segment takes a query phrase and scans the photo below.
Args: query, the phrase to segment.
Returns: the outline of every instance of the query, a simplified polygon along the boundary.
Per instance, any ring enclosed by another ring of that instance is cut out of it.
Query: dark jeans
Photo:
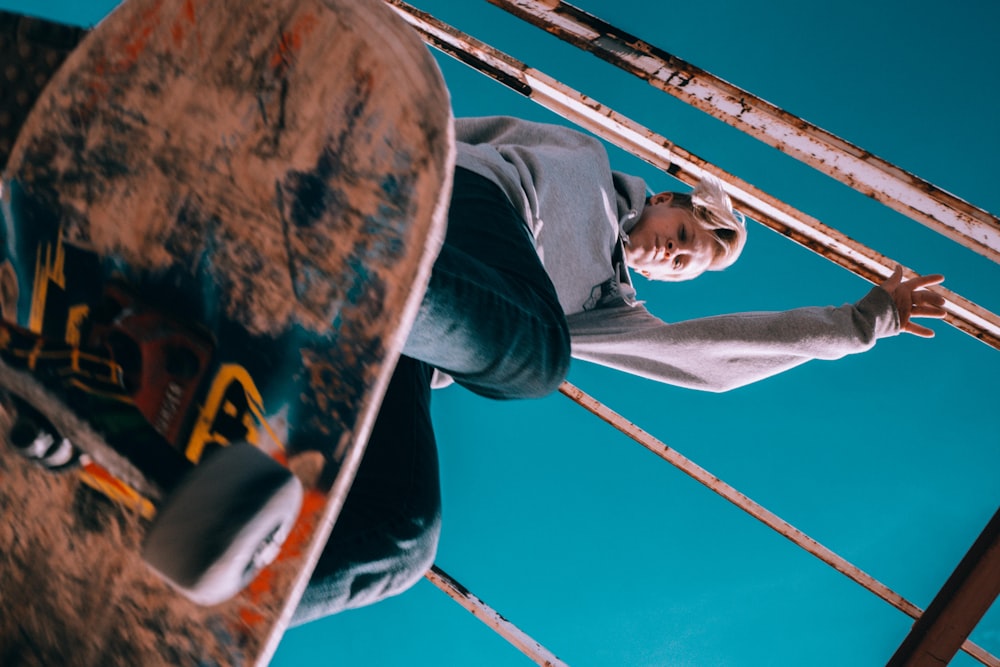
[[[366,605],[403,591],[418,581],[433,562],[441,526],[440,497],[436,447],[430,416],[430,380],[434,367],[450,374],[456,382],[478,394],[495,399],[538,397],[555,390],[568,371],[570,352],[568,328],[553,287],[542,266],[525,222],[496,184],[462,168],[456,169],[445,243],[433,268],[429,287],[390,384],[351,492],[292,623],[301,623],[346,609]]]

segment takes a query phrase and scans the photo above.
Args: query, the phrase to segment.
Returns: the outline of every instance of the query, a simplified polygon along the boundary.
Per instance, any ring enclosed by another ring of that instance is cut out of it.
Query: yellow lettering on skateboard
[[[66,328],[65,339],[68,344],[75,347],[79,347],[81,343],[81,328],[83,323],[89,315],[89,306],[82,304],[69,307]]]
[[[255,445],[259,443],[258,425],[264,423],[262,397],[248,372],[241,366],[234,364],[223,364],[214,378],[205,402],[200,411],[185,453],[188,459],[195,463],[201,459],[208,444],[226,445],[235,440],[242,440]]]
[[[60,234],[54,249],[51,244],[40,245],[36,251],[36,266],[32,296],[32,302],[29,320],[29,329],[36,332],[41,332],[44,319],[45,308],[50,282],[65,290],[65,253]]]

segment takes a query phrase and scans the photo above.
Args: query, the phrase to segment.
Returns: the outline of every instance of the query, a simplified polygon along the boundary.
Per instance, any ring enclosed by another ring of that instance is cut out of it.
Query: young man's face
[[[670,281],[692,280],[706,270],[714,259],[715,243],[710,232],[698,225],[688,210],[670,206],[672,193],[660,193],[652,197],[649,204],[645,207],[637,224],[629,233],[629,242],[625,247],[625,258],[628,265],[650,279]]]

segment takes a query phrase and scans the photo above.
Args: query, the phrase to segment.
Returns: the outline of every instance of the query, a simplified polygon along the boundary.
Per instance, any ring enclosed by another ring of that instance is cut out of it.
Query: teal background
[[[805,553],[559,395],[532,402],[493,403],[452,387],[434,396],[441,455],[445,524],[437,564],[570,665],[882,666],[909,630],[912,620]],[[996,509],[1000,497],[999,352],[942,323],[933,323],[938,337],[929,341],[907,335],[883,341],[869,353],[834,362],[816,362],[752,386],[717,396],[664,386],[574,361],[570,380],[920,606],[925,608]],[[985,0],[850,0],[810,3],[784,1],[692,3],[578,0],[577,5],[992,212],[1000,211],[997,175],[1000,4]],[[917,271],[945,273],[948,288],[994,311],[1000,310],[1000,267],[657,90],[481,1],[420,0],[415,5],[633,118],[682,146]],[[272,662],[276,665],[527,665],[530,661],[425,580],[398,598],[289,631]],[[865,282],[753,222],[747,251],[734,268],[684,284],[636,283],[652,312],[672,321],[727,312],[853,302],[869,289]],[[510,114],[549,122],[567,122],[445,56],[438,56],[456,115]],[[90,26],[117,3],[0,0],[0,6]],[[669,177],[616,149],[610,150],[614,168],[642,174],[654,190],[685,189]],[[1000,653],[1000,614],[992,610],[971,637],[992,653]],[[953,665],[978,664],[961,654]]]

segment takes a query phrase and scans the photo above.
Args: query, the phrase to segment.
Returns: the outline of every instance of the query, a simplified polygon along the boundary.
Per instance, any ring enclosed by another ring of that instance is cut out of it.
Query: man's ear
[[[661,192],[650,197],[650,204],[654,205],[658,205],[663,204],[668,205],[672,202],[673,198],[673,193],[669,192]]]

